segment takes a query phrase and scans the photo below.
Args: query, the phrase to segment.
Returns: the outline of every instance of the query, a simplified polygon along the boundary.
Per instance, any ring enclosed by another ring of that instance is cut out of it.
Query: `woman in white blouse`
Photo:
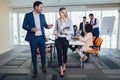
[[[86,42],[85,43],[85,45],[79,50],[80,49],[76,49],[76,51],[80,56],[80,57],[84,59],[82,60],[86,60],[88,58],[84,53],[83,55],[83,51],[91,49],[90,46],[94,45],[93,44],[93,35],[92,34],[93,28],[91,24],[85,24],[85,36],[84,37],[80,36],[79,35],[79,40]]]
[[[66,8],[63,7],[59,9],[59,15],[60,17],[56,20],[54,33],[56,36],[55,45],[57,50],[58,58],[58,62],[60,69],[60,76],[63,77],[64,76],[65,68],[66,70],[67,56],[67,52],[69,44],[69,41],[68,40],[70,39],[70,35],[73,31],[73,26],[72,22],[70,18],[68,18],[68,14]]]

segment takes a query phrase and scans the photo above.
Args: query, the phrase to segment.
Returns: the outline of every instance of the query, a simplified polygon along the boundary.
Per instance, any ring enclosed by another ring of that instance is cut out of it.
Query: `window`
[[[85,17],[85,11],[78,11],[74,12],[71,12],[71,18],[73,22],[73,25],[77,25],[79,28],[80,22],[82,22],[83,18],[84,15]]]
[[[116,10],[88,10],[86,11],[74,11],[68,12],[69,17],[72,19],[73,23],[74,26],[74,24],[77,25],[79,27],[80,22],[82,22],[83,15],[84,16],[88,17],[87,18],[88,23],[90,20],[89,21],[89,16],[87,16],[91,13],[95,14],[94,15],[94,17],[96,17],[99,21],[99,26],[101,29],[101,22],[103,17],[111,16],[115,16],[115,22],[113,32],[110,37],[110,35],[100,35],[103,39],[102,49],[103,48],[110,48],[110,44],[112,49],[116,49],[117,47],[117,43],[118,27],[118,11]],[[28,45],[28,43],[24,40],[26,35],[26,31],[22,29],[22,25],[25,13],[14,13],[13,16],[13,22],[14,38],[14,44],[17,45]],[[45,31],[46,37],[53,38],[54,38],[53,31],[54,31],[55,23],[56,19],[59,17],[59,13],[57,12],[46,12],[45,14],[44,12],[46,19],[47,23],[50,24],[52,23],[54,25],[53,28],[49,29],[45,29]]]
[[[13,36],[14,40],[13,38],[14,42],[14,45],[18,45],[18,26],[17,17],[17,13],[14,13],[13,16]]]
[[[55,25],[55,12],[50,12],[48,13],[44,13],[45,15],[47,24],[51,24]],[[45,27],[45,34],[47,38],[53,38],[54,36],[53,37],[54,25],[53,28],[50,29],[46,29]]]
[[[28,44],[25,40],[26,32],[22,27],[23,21],[25,14],[26,13],[19,13],[18,16],[18,24],[19,22],[18,27],[18,31],[19,35],[17,36],[19,36],[19,40],[18,40],[20,45],[28,45]]]

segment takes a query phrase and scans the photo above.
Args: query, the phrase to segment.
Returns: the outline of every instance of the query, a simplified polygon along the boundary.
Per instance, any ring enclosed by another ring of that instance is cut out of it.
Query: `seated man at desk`
[[[72,39],[74,40],[78,39],[79,35],[80,34],[78,28],[77,30],[77,25],[73,25],[74,32],[72,34]],[[69,48],[74,52],[77,47],[78,49],[78,46],[76,45],[69,45]]]

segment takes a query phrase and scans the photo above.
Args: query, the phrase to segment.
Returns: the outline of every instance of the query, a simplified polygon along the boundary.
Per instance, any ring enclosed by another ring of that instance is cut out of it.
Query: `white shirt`
[[[83,22],[83,32],[85,32],[85,26],[86,22]]]
[[[65,23],[63,25],[60,18],[59,17],[56,21],[55,26],[55,30],[53,30],[58,32],[58,35],[56,35],[56,39],[58,37],[66,37],[68,41],[71,37],[71,35],[70,35],[73,31],[73,27],[72,20],[69,18],[67,18]],[[61,30],[64,30],[62,29],[66,27],[69,27],[69,30],[65,31],[67,32],[67,35],[63,34],[61,35],[60,31],[61,33]]]
[[[92,28],[99,28],[99,21],[100,20],[96,19],[96,24],[92,26],[94,27]],[[95,18],[91,21],[93,21],[94,24],[95,22]],[[92,23],[91,22],[91,24],[92,24]]]
[[[36,33],[35,31],[35,36],[39,36],[42,35],[41,26],[40,21],[40,17],[38,13],[37,15],[34,11],[33,13],[35,24],[35,26],[39,29]]]

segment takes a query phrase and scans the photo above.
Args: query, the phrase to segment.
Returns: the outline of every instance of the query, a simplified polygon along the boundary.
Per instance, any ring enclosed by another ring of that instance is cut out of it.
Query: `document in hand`
[[[64,27],[63,30],[68,31],[70,30],[70,27]]]

